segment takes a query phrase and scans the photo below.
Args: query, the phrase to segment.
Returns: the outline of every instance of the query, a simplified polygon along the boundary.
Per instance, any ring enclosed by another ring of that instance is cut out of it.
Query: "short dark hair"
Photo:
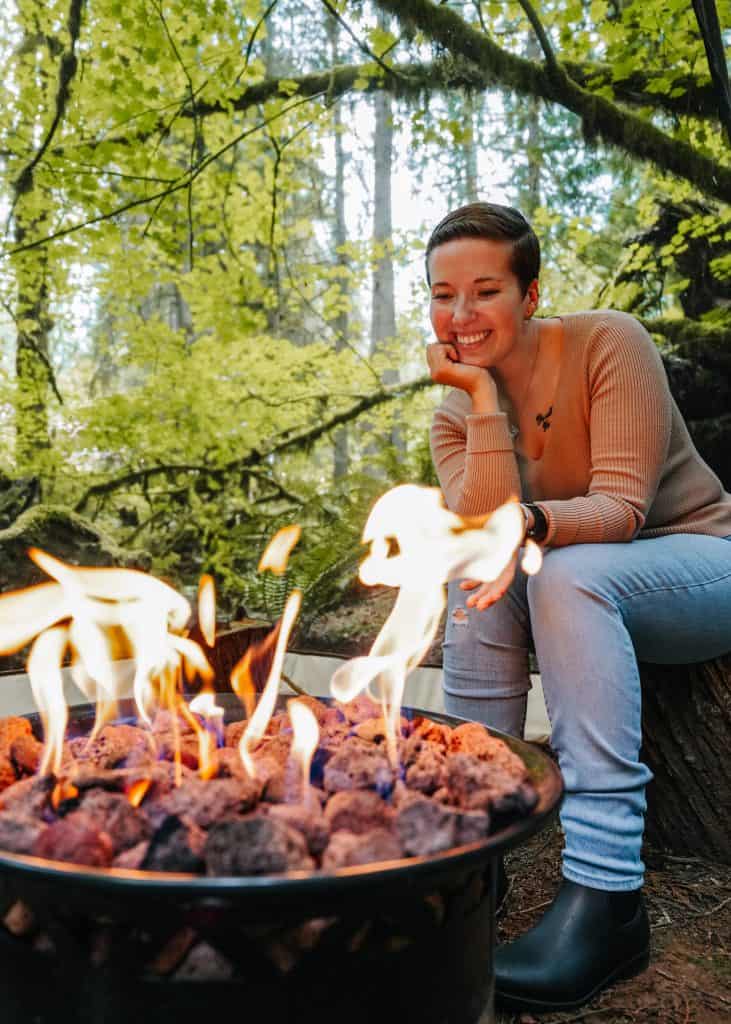
[[[532,281],[538,277],[540,266],[540,244],[530,224],[516,208],[480,201],[457,208],[446,215],[433,230],[427,244],[425,256],[427,282],[430,283],[429,258],[433,250],[444,243],[460,238],[482,238],[498,241],[508,241],[512,243],[511,269],[518,279],[524,296]]]

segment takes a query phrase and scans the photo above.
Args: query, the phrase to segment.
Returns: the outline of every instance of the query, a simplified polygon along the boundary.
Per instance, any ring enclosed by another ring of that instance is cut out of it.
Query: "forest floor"
[[[731,866],[694,858],[677,857],[649,847],[642,852],[647,866],[645,893],[652,929],[651,966],[637,977],[610,988],[580,1010],[536,1016],[498,1013],[497,1024],[580,1024],[729,1024],[731,1020]],[[538,921],[559,886],[562,839],[560,827],[555,822],[505,858],[511,885],[498,929],[499,941],[511,941]],[[393,592],[377,592],[366,598],[362,592],[333,611],[318,618],[301,642],[304,647],[350,656],[366,653],[393,604]],[[438,663],[438,642],[425,661]]]

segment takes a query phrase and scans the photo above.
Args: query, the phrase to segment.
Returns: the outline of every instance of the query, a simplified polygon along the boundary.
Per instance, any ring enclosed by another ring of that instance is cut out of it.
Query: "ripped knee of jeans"
[[[451,622],[456,626],[467,626],[469,623],[469,616],[466,610],[462,606],[457,606],[452,610],[451,617]]]

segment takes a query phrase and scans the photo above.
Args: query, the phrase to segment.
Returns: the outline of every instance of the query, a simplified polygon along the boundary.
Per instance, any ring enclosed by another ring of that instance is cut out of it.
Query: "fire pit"
[[[481,841],[432,855],[325,872],[303,871],[263,877],[205,877],[149,871],[89,868],[0,852],[0,957],[0,997],[4,1024],[57,1023],[60,1007],[74,1006],[77,1024],[172,1020],[200,1022],[200,1014],[240,1012],[265,1014],[267,1021],[368,1022],[381,1018],[424,1024],[469,1024],[492,1019],[495,876],[496,857],[540,829],[558,805],[562,787],[558,769],[542,751],[509,737],[501,737],[524,760],[539,800],[528,816],[505,826]],[[89,706],[71,710],[72,730],[90,730],[96,712]],[[241,717],[241,705],[232,697],[220,699],[231,722]],[[460,720],[430,713],[430,719],[456,727]],[[405,708],[406,717],[423,713]]]
[[[75,568],[35,549],[29,554],[54,581],[0,598],[0,651],[15,652],[33,640],[26,666],[39,715],[30,717],[42,745],[27,733],[28,722],[8,719],[0,759],[0,920],[3,1024],[54,1024],[70,1005],[77,1024],[172,1020],[178,1024],[225,1012],[264,1014],[268,1022],[369,1022],[377,1018],[422,1024],[472,1024],[492,1018],[495,875],[498,854],[538,830],[561,798],[561,777],[549,758],[529,746],[442,715],[411,723],[402,706],[406,678],[433,642],[445,601],[444,582],[462,576],[494,580],[523,543],[523,518],[515,502],[498,509],[487,522],[462,520],[445,509],[438,491],[404,485],[382,496],[371,511],[363,535],[371,550],[359,569],[362,582],[396,587],[398,597],[369,654],[341,665],[330,680],[335,706],[326,708],[306,696],[288,702],[286,715],[275,714],[286,644],[299,614],[302,592],[291,591],[276,629],[232,669],[230,695],[215,692],[215,673],[202,648],[186,632],[191,605],[167,584],[135,571]],[[300,534],[297,526],[280,530],[263,554],[259,569],[281,573]],[[206,647],[215,647],[215,586],[204,576],[199,591],[199,623]],[[112,666],[113,653],[134,659],[134,702],[120,702]],[[68,658],[76,684],[96,705],[68,709],[60,669]],[[253,667],[261,655],[270,659],[266,683],[257,696]],[[541,553],[528,542],[522,563],[525,572],[538,571]]]

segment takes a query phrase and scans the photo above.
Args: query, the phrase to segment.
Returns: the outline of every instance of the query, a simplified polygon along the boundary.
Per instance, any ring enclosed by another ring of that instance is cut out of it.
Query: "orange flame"
[[[397,599],[368,656],[354,659],[335,671],[331,681],[331,692],[338,700],[348,701],[373,682],[377,684],[376,698],[381,700],[386,728],[387,748],[392,767],[398,764],[397,737],[406,675],[418,664],[433,642],[445,603],[444,583],[464,576],[489,581],[495,579],[509,562],[522,540],[523,516],[516,501],[501,506],[482,527],[475,527],[444,507],[440,491],[406,484],[386,493],[375,503],[364,529],[363,541],[370,544],[370,551],[360,568],[360,578],[366,585],[386,585],[400,588]],[[399,548],[394,554],[393,540]]]
[[[296,524],[280,529],[270,541],[261,557],[258,567],[259,572],[269,569],[276,574],[280,575],[285,572],[290,554],[300,538],[301,532],[300,526]]]
[[[296,699],[288,700],[287,707],[294,735],[290,755],[299,765],[301,773],[301,802],[306,805],[311,803],[312,797],[310,782],[310,770],[312,758],[319,742],[319,728],[317,720],[310,708]]]
[[[130,804],[135,808],[139,807],[147,793],[151,785],[151,779],[140,779],[131,784],[127,793],[127,797]]]
[[[201,632],[207,645],[212,648],[215,644],[216,630],[216,595],[214,579],[209,575],[205,573],[200,580],[198,594],[198,615]]]
[[[63,801],[76,798],[79,794],[78,788],[72,783],[65,780],[60,780],[54,787],[51,793],[50,800],[53,809],[57,810],[60,805]]]
[[[246,769],[250,776],[255,776],[255,767],[251,754],[254,747],[264,736],[275,706],[288,639],[300,608],[302,595],[300,590],[293,590],[287,599],[278,631],[273,661],[265,686],[256,709],[249,719],[239,745],[239,753]]]

